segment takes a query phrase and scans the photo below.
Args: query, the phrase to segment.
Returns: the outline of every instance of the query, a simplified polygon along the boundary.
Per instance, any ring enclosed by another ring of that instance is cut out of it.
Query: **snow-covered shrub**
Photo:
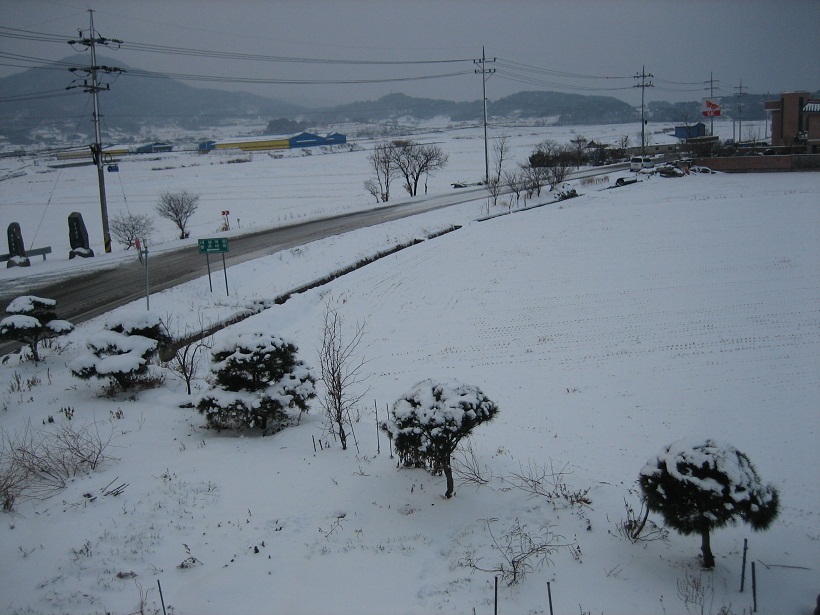
[[[73,330],[73,324],[64,320],[57,320],[55,312],[56,300],[29,295],[15,298],[7,307],[6,312],[10,315],[0,320],[0,339],[18,341],[28,345],[35,363],[39,361],[38,345],[40,341],[67,334]]]
[[[391,417],[379,425],[394,442],[397,453],[405,466],[426,468],[433,473],[444,473],[447,481],[446,497],[452,497],[454,490],[451,456],[457,448],[461,439],[469,435],[478,424],[491,421],[498,413],[498,406],[486,397],[478,387],[454,381],[439,382],[428,378],[417,384],[394,403],[391,412]]]
[[[648,461],[640,472],[639,483],[650,510],[661,514],[669,526],[684,535],[701,534],[703,566],[711,569],[715,563],[710,544],[710,530],[736,523],[738,519],[746,522],[755,530],[767,530],[779,513],[779,493],[771,484],[764,484],[746,455],[730,445],[708,439],[704,441],[677,441],[663,448],[660,453]]]
[[[149,362],[160,346],[168,343],[170,339],[159,317],[151,312],[141,312],[125,316],[116,322],[109,322],[104,330],[89,337],[87,341],[88,352],[78,357],[68,365],[72,373],[79,378],[88,380],[93,377],[113,380],[121,389],[126,390],[147,381]]]
[[[308,401],[316,396],[315,378],[302,361],[297,359],[297,346],[280,337],[262,332],[250,332],[224,338],[211,349],[210,388],[197,400],[197,409],[205,416],[209,426],[215,429],[257,429],[270,434],[280,430],[288,423],[288,409],[298,409],[300,413],[308,411]]]

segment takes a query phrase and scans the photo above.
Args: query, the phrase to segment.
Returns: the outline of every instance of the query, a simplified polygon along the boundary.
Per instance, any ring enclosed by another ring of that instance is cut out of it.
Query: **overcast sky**
[[[497,70],[486,81],[490,101],[520,90],[548,90],[613,96],[640,105],[636,76],[644,65],[654,87],[646,90],[647,100],[701,100],[712,73],[720,96],[735,93],[742,82],[744,92],[761,93],[820,88],[820,0],[403,0],[97,0],[0,0],[0,77],[19,72],[45,60],[59,60],[73,52],[64,42],[30,40],[36,32],[76,39],[80,28],[87,37],[91,8],[98,36],[124,40],[123,49],[97,52],[134,69],[217,78],[263,79],[263,84],[186,81],[193,86],[244,90],[301,103],[328,104],[370,99],[392,92],[453,100],[478,100],[483,94],[474,62],[486,48],[487,68]],[[191,49],[262,57],[234,59],[190,54]],[[88,62],[88,54],[76,54],[78,65]],[[349,83],[373,79],[394,80],[381,83]],[[299,80],[313,83],[285,84],[282,80]],[[339,63],[282,60],[334,60]]]

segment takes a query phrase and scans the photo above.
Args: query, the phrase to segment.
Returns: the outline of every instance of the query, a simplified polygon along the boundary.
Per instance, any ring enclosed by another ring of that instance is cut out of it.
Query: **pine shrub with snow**
[[[647,462],[640,472],[639,483],[650,510],[661,514],[669,526],[684,535],[699,534],[702,540],[701,548],[704,568],[713,568],[715,563],[710,544],[711,531],[742,520],[758,531],[767,529],[777,517],[779,510],[779,493],[771,484],[764,484],[746,455],[730,445],[708,439],[704,441],[677,441],[663,448],[659,454]]]
[[[15,298],[6,308],[7,316],[0,320],[0,339],[22,342],[30,347],[32,357],[36,363],[40,361],[38,346],[41,341],[68,334],[74,329],[74,325],[67,321],[57,319],[55,311],[56,300],[29,295]]]
[[[396,450],[403,464],[412,467],[425,467],[433,473],[444,473],[447,483],[445,497],[449,498],[455,493],[451,464],[451,456],[456,450],[462,438],[470,434],[477,425],[490,421],[498,414],[498,407],[478,387],[454,381],[441,382],[428,379],[417,384],[400,398],[392,407],[389,419],[381,423],[381,427],[394,442]]]
[[[128,315],[115,322],[109,322],[104,330],[90,336],[87,341],[88,351],[70,363],[69,368],[76,377],[87,380],[93,378],[108,379],[114,382],[123,390],[127,390],[145,381],[147,377],[151,358],[159,349],[170,342],[170,337],[158,315],[151,312],[142,312]]]
[[[197,400],[197,409],[205,416],[209,426],[215,429],[257,429],[269,434],[278,431],[288,425],[288,409],[297,409],[300,413],[308,411],[308,401],[316,396],[315,387],[316,380],[307,366],[297,358],[297,346],[275,335],[259,332],[250,332],[225,337],[211,349],[210,381],[212,386]]]

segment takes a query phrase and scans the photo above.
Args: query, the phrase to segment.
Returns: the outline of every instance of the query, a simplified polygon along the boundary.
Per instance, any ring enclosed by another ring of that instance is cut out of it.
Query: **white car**
[[[654,160],[650,157],[643,157],[637,156],[630,159],[630,171],[639,172],[644,169],[651,169],[655,167]]]

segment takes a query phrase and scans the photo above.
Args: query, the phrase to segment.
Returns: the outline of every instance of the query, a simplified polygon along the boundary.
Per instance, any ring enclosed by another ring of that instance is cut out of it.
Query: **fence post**
[[[166,615],[166,611],[164,601],[160,580],[158,578],[157,580],[159,591],[163,611],[163,615]]]
[[[748,544],[747,539],[744,539],[744,543],[742,561],[741,583],[740,588],[741,594],[744,590],[745,578],[745,573],[747,557],[747,550]]]
[[[752,582],[753,604],[753,612],[757,612],[757,606],[756,583],[756,572],[755,563],[756,562],[752,561],[751,566]]]

